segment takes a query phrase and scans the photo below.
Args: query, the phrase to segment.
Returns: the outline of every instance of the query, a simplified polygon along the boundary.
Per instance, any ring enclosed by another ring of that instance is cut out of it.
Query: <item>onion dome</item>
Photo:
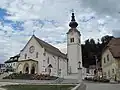
[[[72,28],[76,28],[78,25],[79,24],[75,21],[75,17],[73,12],[71,17],[72,17],[70,24],[69,22],[69,26]]]

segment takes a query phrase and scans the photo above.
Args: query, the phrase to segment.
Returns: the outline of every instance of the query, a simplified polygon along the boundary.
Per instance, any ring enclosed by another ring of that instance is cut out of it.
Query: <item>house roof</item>
[[[10,59],[4,62],[6,63],[17,62],[19,57],[21,56],[18,54],[12,57],[10,57]]]
[[[120,38],[113,38],[108,44],[105,49],[108,48],[112,54],[114,58],[120,58]]]
[[[110,46],[109,49],[113,56],[113,57],[118,58],[120,58],[120,46]]]
[[[119,45],[120,47],[120,38],[112,38],[108,44],[107,46],[118,46]]]
[[[34,35],[35,38],[41,46],[45,48],[46,51],[53,54],[61,57],[67,59],[67,55],[63,53],[57,48],[51,45],[44,41],[40,39],[35,36]]]

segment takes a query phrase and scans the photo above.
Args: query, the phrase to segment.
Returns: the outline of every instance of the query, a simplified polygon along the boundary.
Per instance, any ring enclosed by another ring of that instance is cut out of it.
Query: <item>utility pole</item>
[[[97,66],[98,59],[96,55],[95,56],[96,67],[96,75],[98,78],[98,64]]]
[[[97,70],[98,68],[98,64],[97,66],[98,59],[96,55],[95,55],[96,67]]]

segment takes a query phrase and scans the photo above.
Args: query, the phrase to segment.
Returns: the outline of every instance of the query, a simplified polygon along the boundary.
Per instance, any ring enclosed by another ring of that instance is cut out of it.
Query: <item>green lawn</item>
[[[76,85],[8,85],[6,86],[1,87],[4,88],[8,90],[69,90]]]

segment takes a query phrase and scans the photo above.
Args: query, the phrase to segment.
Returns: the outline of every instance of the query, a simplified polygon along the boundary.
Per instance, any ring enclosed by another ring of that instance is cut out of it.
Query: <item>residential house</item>
[[[0,64],[0,74],[4,73],[6,70],[5,64]]]
[[[113,38],[104,49],[102,53],[102,63],[103,77],[109,79],[120,80],[120,38]]]
[[[14,56],[9,58],[10,59],[4,62],[5,63],[6,71],[10,71],[15,72],[17,67],[17,63],[20,56],[19,54]]]

